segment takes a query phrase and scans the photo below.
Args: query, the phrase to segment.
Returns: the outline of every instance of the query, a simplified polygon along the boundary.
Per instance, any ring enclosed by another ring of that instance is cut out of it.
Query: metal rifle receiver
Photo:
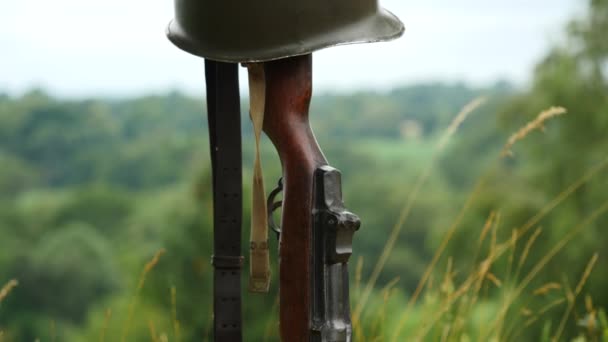
[[[342,199],[341,182],[341,172],[329,166],[322,166],[316,170],[314,177],[312,250],[312,269],[311,280],[312,284],[311,333],[311,341],[318,342],[352,342],[352,325],[350,316],[348,262],[352,252],[352,242],[354,234],[360,227],[361,222],[358,216],[346,210]]]

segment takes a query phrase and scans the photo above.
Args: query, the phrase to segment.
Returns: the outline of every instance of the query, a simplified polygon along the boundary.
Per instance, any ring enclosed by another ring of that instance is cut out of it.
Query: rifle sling
[[[241,254],[242,194],[242,166],[240,112],[240,102],[238,78],[238,64],[205,60],[205,70],[206,76],[208,116],[213,185],[214,221],[213,259],[214,273],[214,340],[221,342],[235,342],[242,341],[241,289],[241,272],[243,261]]]

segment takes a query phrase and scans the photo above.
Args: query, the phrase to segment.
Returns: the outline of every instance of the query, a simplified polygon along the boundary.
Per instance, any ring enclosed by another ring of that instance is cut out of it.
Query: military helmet
[[[337,45],[385,41],[397,38],[402,35],[404,28],[400,20],[390,12],[379,7],[378,0],[234,0],[175,0],[175,18],[169,25],[167,32],[169,39],[178,47],[192,54],[213,60],[227,62],[260,62],[307,54],[320,49]]]

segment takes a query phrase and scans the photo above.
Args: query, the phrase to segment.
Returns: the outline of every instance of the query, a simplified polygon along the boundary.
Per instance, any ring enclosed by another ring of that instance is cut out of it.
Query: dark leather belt
[[[222,342],[237,342],[242,340],[241,289],[241,272],[243,261],[241,254],[242,194],[242,163],[239,86],[238,81],[238,64],[217,62],[206,60],[205,65],[209,130],[212,167],[214,210],[214,253],[213,257],[214,275],[214,340]]]

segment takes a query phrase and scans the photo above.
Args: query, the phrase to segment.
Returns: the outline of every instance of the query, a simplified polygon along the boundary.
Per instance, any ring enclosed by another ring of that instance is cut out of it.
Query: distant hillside
[[[102,180],[131,188],[157,186],[177,181],[183,173],[181,168],[190,164],[197,153],[205,153],[206,132],[205,104],[203,100],[186,97],[178,93],[121,100],[86,99],[78,101],[67,101],[53,98],[38,90],[18,98],[0,97],[0,158],[5,166],[0,173],[0,186],[4,185],[5,194],[33,186],[58,186],[87,183]],[[398,139],[402,136],[405,124],[409,124],[413,134],[422,137],[431,136],[439,129],[444,128],[461,107],[475,97],[491,94],[501,96],[509,93],[508,87],[499,86],[489,89],[472,89],[461,84],[455,85],[430,84],[400,88],[385,94],[368,92],[346,95],[322,94],[314,98],[310,116],[318,138],[330,149],[335,140]],[[251,126],[248,122],[248,103],[244,100],[242,105],[243,113],[243,129],[247,138],[251,138]]]

